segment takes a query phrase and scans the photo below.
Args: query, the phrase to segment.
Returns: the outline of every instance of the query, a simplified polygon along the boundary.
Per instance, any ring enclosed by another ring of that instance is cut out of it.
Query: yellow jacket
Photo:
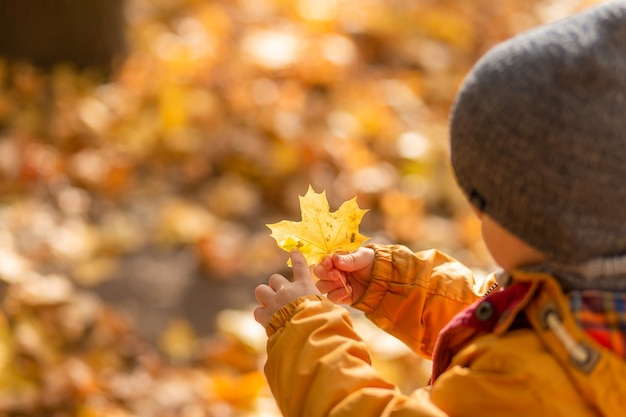
[[[553,278],[544,274],[516,272],[505,290],[481,297],[494,282],[493,276],[477,287],[470,270],[436,250],[414,253],[401,246],[375,246],[376,256],[371,283],[362,298],[355,303],[375,324],[402,340],[417,353],[434,361],[432,385],[405,394],[378,376],[371,366],[367,347],[353,330],[348,312],[321,296],[302,297],[285,306],[274,315],[268,325],[268,356],[265,373],[280,410],[286,417],[391,416],[626,416],[626,362],[593,341],[576,325],[569,312],[568,301]]]

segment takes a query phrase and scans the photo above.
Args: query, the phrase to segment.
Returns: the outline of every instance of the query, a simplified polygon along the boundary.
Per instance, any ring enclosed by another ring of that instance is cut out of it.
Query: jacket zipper
[[[490,295],[499,285],[497,282],[493,284],[490,287],[481,298],[482,299],[484,299]]]

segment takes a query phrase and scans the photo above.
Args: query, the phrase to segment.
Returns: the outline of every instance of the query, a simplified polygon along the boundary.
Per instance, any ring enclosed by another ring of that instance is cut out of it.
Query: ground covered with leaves
[[[495,43],[529,27],[564,16],[591,3],[580,0],[473,1],[229,0],[128,0],[127,11],[130,49],[110,79],[63,64],[44,72],[25,63],[0,60],[0,273],[2,284],[0,326],[0,416],[183,416],[278,416],[262,374],[264,331],[251,319],[252,288],[274,272],[286,272],[286,254],[277,247],[265,225],[285,219],[299,220],[298,198],[311,185],[318,193],[324,190],[333,209],[356,195],[360,208],[369,209],[360,228],[374,241],[403,243],[416,250],[437,246],[481,272],[492,265],[480,241],[478,228],[456,188],[447,163],[447,115],[455,93],[473,62]],[[355,322],[372,347],[376,367],[404,389],[412,389],[427,379],[428,364],[409,353],[394,339],[381,336],[355,313]]]

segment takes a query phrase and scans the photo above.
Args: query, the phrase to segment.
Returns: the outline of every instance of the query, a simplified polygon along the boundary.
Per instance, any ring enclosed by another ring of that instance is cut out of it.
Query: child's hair
[[[472,203],[522,240],[541,251],[552,261],[571,266],[596,258],[626,255],[626,0],[612,1],[576,15],[524,33],[495,47],[480,60],[465,81],[452,111],[451,124],[451,160],[458,183]]]

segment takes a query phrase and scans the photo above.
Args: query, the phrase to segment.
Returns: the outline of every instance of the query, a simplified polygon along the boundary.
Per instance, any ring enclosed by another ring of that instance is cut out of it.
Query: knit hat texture
[[[607,2],[562,20],[530,30],[498,45],[479,60],[466,79],[453,106],[450,123],[451,161],[457,181],[470,201],[519,238],[542,252],[552,261],[567,265],[575,265],[592,259],[626,255],[626,0]]]

